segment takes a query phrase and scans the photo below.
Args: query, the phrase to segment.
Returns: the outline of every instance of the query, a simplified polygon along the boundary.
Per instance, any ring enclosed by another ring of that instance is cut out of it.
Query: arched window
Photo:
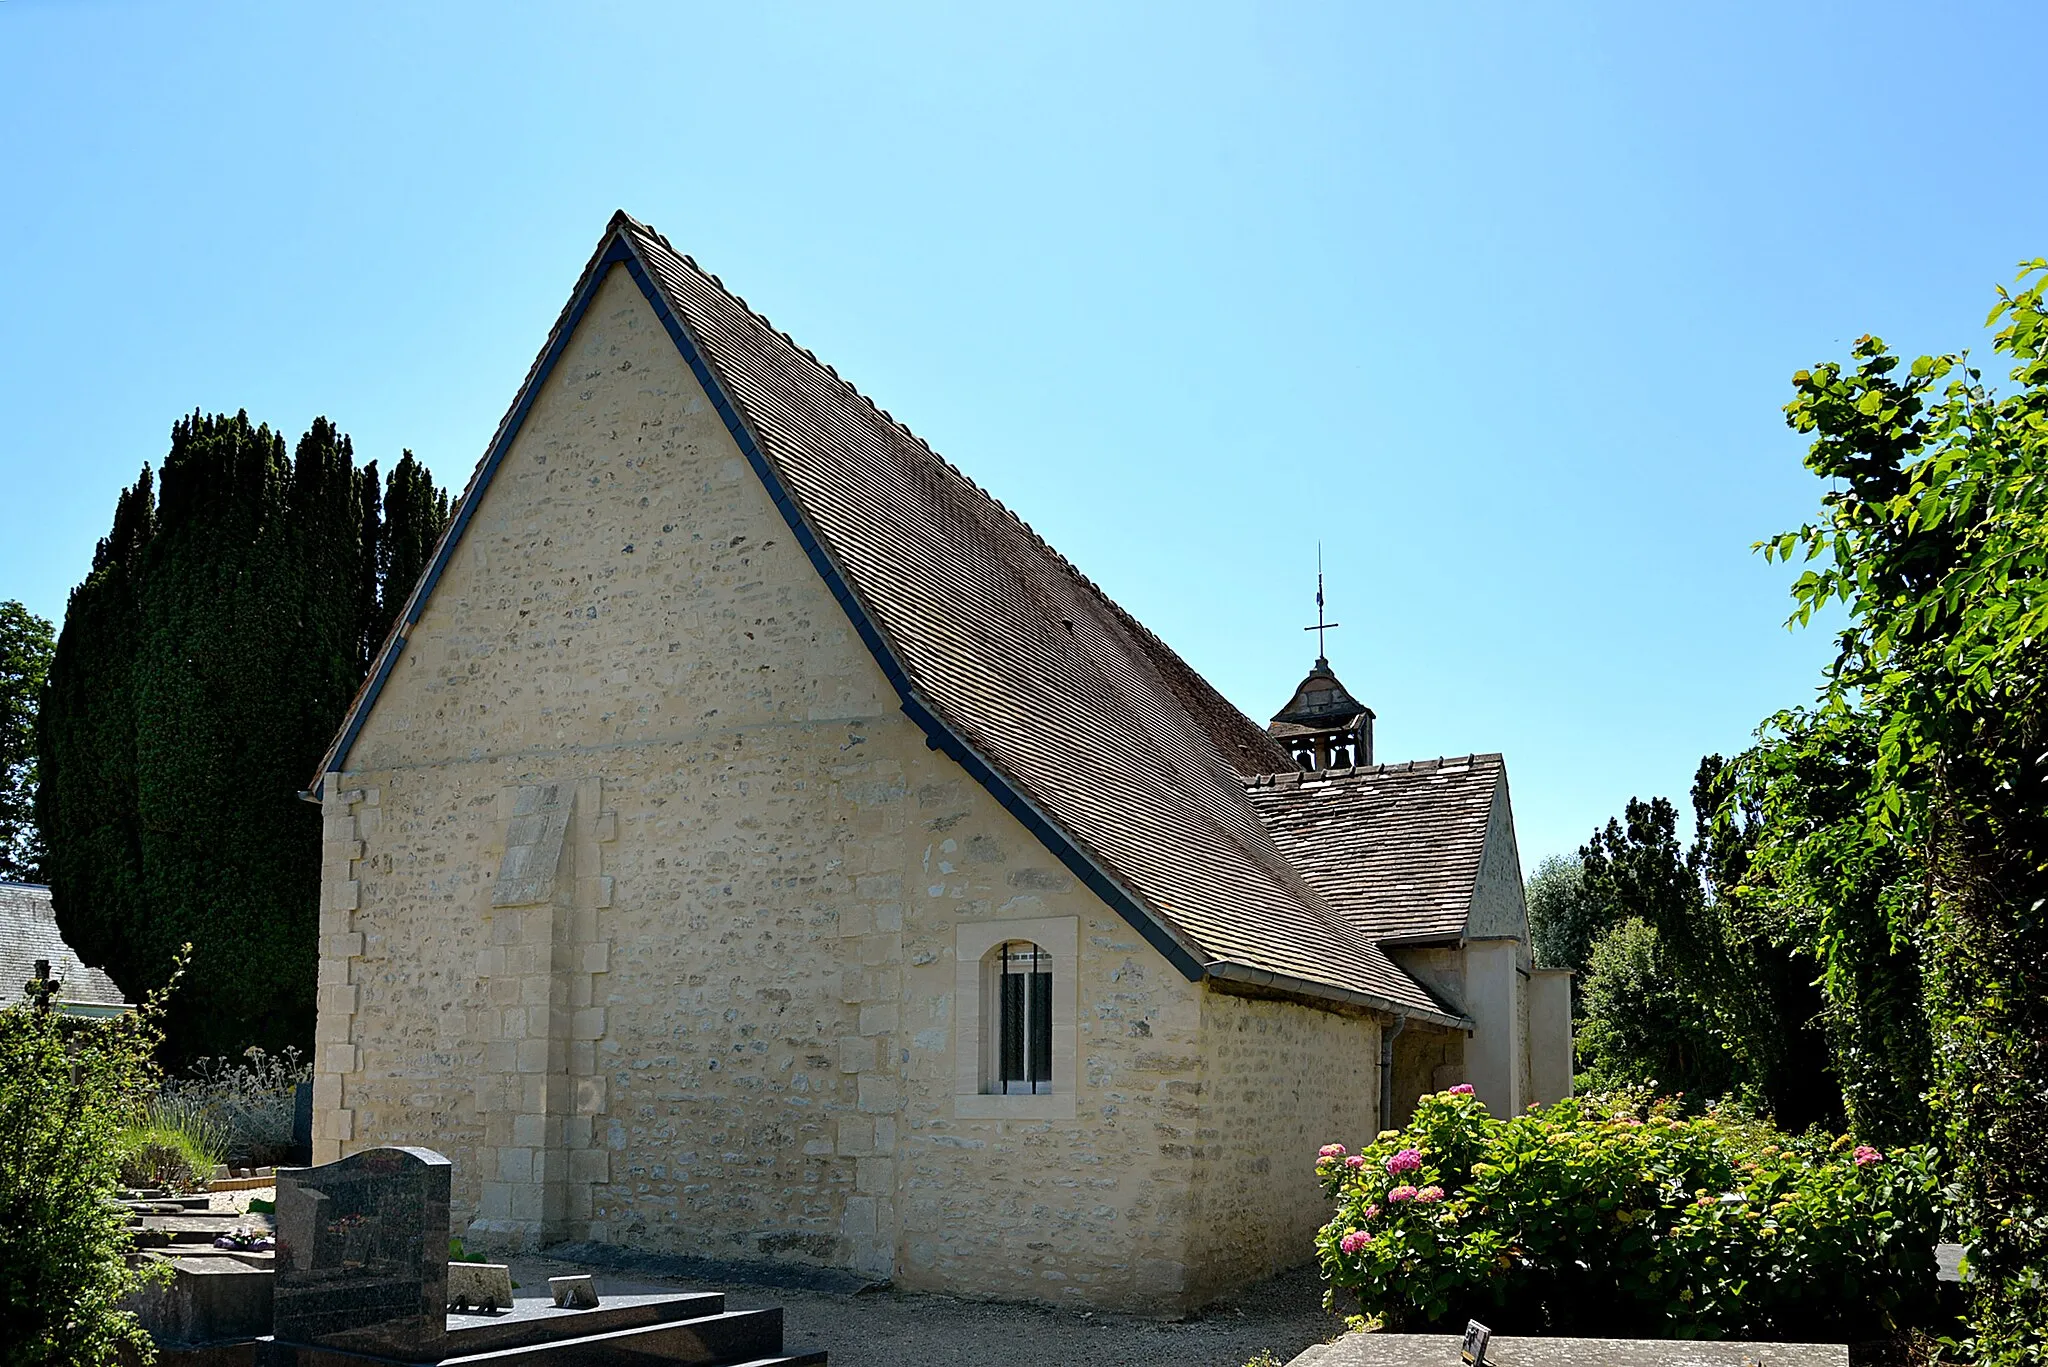
[[[1000,944],[987,955],[994,1009],[987,1013],[997,1021],[986,1091],[1001,1095],[1048,1095],[1053,1092],[1052,1001],[1052,956],[1031,941],[1011,940]]]

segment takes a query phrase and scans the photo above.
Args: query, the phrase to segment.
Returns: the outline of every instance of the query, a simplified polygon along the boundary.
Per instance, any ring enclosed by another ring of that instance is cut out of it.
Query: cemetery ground
[[[1063,1367],[1238,1367],[1269,1351],[1280,1363],[1343,1332],[1342,1319],[1320,1308],[1324,1286],[1313,1267],[1303,1267],[1247,1288],[1182,1321],[872,1289],[850,1292],[597,1273],[600,1295],[680,1290],[724,1292],[734,1309],[782,1307],[786,1343],[795,1348],[826,1347],[833,1367],[974,1367],[994,1361],[1059,1364]],[[524,1287],[546,1286],[547,1278],[589,1269],[544,1258],[514,1258],[513,1279]]]

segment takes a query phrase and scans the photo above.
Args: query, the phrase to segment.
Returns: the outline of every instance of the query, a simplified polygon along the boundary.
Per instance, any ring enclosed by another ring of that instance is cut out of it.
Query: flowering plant
[[[1767,1124],[1716,1110],[1686,1119],[1673,1103],[1627,1094],[1572,1099],[1504,1120],[1492,1117],[1467,1087],[1423,1097],[1410,1124],[1352,1152],[1318,1156],[1317,1173],[1336,1210],[1317,1240],[1325,1279],[1358,1295],[1362,1310],[1399,1329],[1446,1328],[1477,1314],[1502,1332],[1690,1337],[1870,1336],[1921,1321],[1933,1308],[1938,1186],[1931,1152],[1788,1137]]]

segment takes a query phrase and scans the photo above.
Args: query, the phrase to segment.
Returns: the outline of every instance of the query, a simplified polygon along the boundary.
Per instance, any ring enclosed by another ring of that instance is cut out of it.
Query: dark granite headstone
[[[310,1163],[313,1122],[313,1083],[309,1080],[298,1083],[295,1088],[292,1139],[293,1158],[296,1163]]]
[[[427,1148],[368,1149],[328,1165],[278,1171],[274,1335],[281,1342],[334,1347],[419,1362],[438,1361],[445,1347],[451,1163]]]

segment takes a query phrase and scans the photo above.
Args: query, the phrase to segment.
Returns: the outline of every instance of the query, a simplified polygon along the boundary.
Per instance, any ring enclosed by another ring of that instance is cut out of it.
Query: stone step
[[[211,1198],[207,1195],[190,1196],[166,1196],[136,1199],[125,1199],[119,1203],[134,1211],[145,1214],[171,1214],[210,1210]]]
[[[597,1308],[580,1310],[557,1309],[550,1298],[518,1297],[509,1311],[495,1315],[449,1313],[446,1357],[473,1355],[503,1348],[528,1346],[643,1326],[710,1317],[725,1311],[724,1295],[714,1292],[641,1295],[606,1295]]]
[[[724,1312],[688,1320],[654,1324],[544,1343],[442,1359],[440,1367],[615,1367],[620,1361],[641,1364],[674,1364],[678,1367],[726,1367],[730,1364],[774,1360],[782,1349],[782,1310],[778,1308]]]

